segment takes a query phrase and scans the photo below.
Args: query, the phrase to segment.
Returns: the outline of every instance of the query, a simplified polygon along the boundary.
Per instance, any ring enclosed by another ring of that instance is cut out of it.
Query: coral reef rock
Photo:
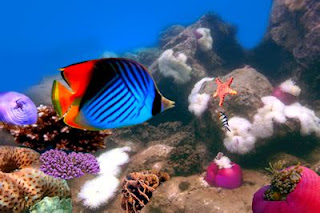
[[[1,181],[0,194],[0,212],[21,212],[27,209],[39,201],[46,196],[51,197],[56,196],[66,198],[70,196],[70,191],[66,181],[54,178],[45,174],[38,169],[39,161],[39,154],[32,149],[6,146],[2,146],[0,149],[0,177]]]
[[[237,95],[233,96],[226,96],[225,101],[224,108],[227,113],[228,111],[228,117],[232,117],[234,115],[241,116],[247,118],[252,118],[256,111],[261,105],[261,97],[268,95],[272,93],[272,86],[268,80],[265,76],[258,72],[253,68],[249,66],[244,67],[239,69],[234,70],[228,74],[221,77],[221,81],[224,82],[232,76],[233,78],[232,88],[237,91]],[[217,109],[219,101],[218,99],[211,99],[209,110],[213,119],[216,120],[216,114],[215,110]],[[205,83],[205,87],[203,87],[202,92],[209,94],[213,94],[216,90],[217,86],[215,83],[209,82],[210,83]]]
[[[303,98],[307,99],[319,99],[320,95],[319,89],[320,47],[320,19],[319,12],[320,2],[317,0],[274,0],[268,29],[264,39],[259,46],[248,54],[252,56],[249,60],[251,64],[259,69],[263,73],[278,83],[288,77],[294,77],[297,82],[303,86]]]
[[[169,63],[171,70],[170,75],[176,77],[172,78],[167,78],[162,74],[169,75],[161,70],[163,60],[156,60],[149,68],[159,87],[163,94],[170,94],[170,100],[174,100],[180,104],[161,117],[162,121],[176,119],[179,113],[180,121],[183,117],[183,122],[192,120],[189,110],[182,106],[188,105],[188,96],[192,88],[194,83],[204,77],[213,77],[218,75],[225,74],[230,70],[243,65],[244,53],[243,49],[238,43],[235,36],[236,32],[235,27],[224,22],[218,16],[211,14],[207,14],[195,23],[185,28],[180,28],[176,31],[175,28],[169,29],[167,33],[163,33],[163,40],[161,37],[160,55],[170,53],[171,62],[179,61],[179,63]],[[200,27],[209,30],[208,37],[212,38],[212,49],[206,51],[202,51],[198,41],[199,37],[197,31]],[[184,84],[175,84],[178,80],[183,79]]]
[[[293,54],[294,57],[299,61],[307,65],[313,63],[313,60],[320,59],[320,27],[319,25],[320,21],[319,10],[320,2],[316,0],[276,0],[274,2],[270,22],[269,30],[266,37],[272,39],[277,44],[283,47]]]
[[[40,105],[38,108],[38,118],[37,123],[32,125],[16,126],[9,126],[7,125],[2,127],[13,135],[16,142],[30,148],[41,151],[47,148],[54,148],[82,152],[90,152],[95,151],[101,148],[105,148],[104,139],[107,136],[111,134],[111,130],[99,131],[86,131],[70,127],[65,124],[62,119],[59,118],[54,110],[51,106],[46,106]]]

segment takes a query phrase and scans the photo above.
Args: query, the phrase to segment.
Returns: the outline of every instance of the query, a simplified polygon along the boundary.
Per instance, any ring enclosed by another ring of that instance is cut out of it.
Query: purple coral
[[[14,92],[1,92],[0,95],[0,121],[8,124],[17,125],[29,125],[34,124],[37,120],[37,109],[35,105],[30,98],[20,93]]]
[[[60,150],[52,150],[46,151],[45,153],[41,154],[40,159],[43,164],[41,165],[40,170],[49,175],[57,178],[64,179],[70,179],[84,175],[85,173],[96,174],[100,171],[99,164],[94,155],[83,153],[79,153],[73,152],[68,155],[68,154]]]

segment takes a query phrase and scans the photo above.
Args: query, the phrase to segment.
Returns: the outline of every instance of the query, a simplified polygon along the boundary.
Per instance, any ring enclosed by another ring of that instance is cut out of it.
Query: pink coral
[[[273,179],[271,185],[263,187],[256,192],[253,199],[252,206],[253,213],[289,213],[312,212],[320,212],[320,179],[317,173],[305,167],[301,166],[297,166],[295,167],[290,167],[286,169],[279,170],[275,170]]]
[[[219,187],[230,189],[232,189],[237,188],[241,186],[243,182],[243,178],[242,171],[239,165],[230,161],[229,158],[228,158],[221,153],[218,153],[217,157],[215,158],[213,162],[211,162],[207,169],[207,171],[204,179],[210,186]]]

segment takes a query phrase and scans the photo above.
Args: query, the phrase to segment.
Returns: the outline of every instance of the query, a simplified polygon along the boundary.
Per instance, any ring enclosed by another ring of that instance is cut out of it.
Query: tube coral
[[[14,92],[1,92],[0,95],[0,121],[8,124],[15,125],[27,125],[34,124],[37,120],[37,110],[35,105],[30,98],[20,93]]]
[[[207,109],[208,105],[208,102],[211,96],[205,93],[200,94],[199,92],[202,86],[205,82],[214,80],[214,78],[208,78],[206,77],[197,82],[194,86],[188,98],[189,105],[188,107],[189,111],[193,113],[197,116],[201,116],[203,112]]]
[[[210,33],[211,32],[210,29],[206,28],[198,28],[196,31],[196,33],[200,34],[202,36],[196,36],[198,37],[197,40],[199,46],[202,51],[208,51],[212,49],[213,40]]]
[[[129,161],[129,157],[127,153],[132,149],[129,147],[121,147],[123,148],[118,148],[110,150],[100,155],[97,159],[99,163],[100,169],[98,176],[93,179],[88,181],[82,186],[80,191],[78,194],[78,198],[82,201],[85,206],[91,209],[95,209],[107,203],[114,196],[119,184],[118,176],[121,170],[120,166],[121,166]]]
[[[64,124],[63,120],[59,119],[56,113],[52,107],[40,105],[38,108],[38,118],[37,123],[31,125],[23,126],[3,126],[4,129],[8,131],[13,135],[16,142],[30,148],[41,151],[47,148],[55,148],[59,149],[75,151],[80,152],[90,152],[95,151],[101,148],[105,148],[104,139],[107,136],[111,134],[111,132],[107,130],[105,131],[85,131],[78,129],[72,128]]]
[[[68,154],[62,151],[58,150],[50,150],[40,155],[40,160],[43,164],[41,165],[40,170],[47,174],[56,178],[65,179],[70,179],[84,175],[85,173],[96,174],[100,171],[98,162],[93,155],[89,154],[81,153],[77,153],[73,152],[68,155]]]
[[[226,137],[223,142],[228,151],[232,153],[243,154],[245,154],[251,151],[254,147],[254,145],[256,141],[256,136],[252,135],[250,131],[252,127],[252,124],[247,120],[243,118],[239,117],[232,117],[229,121],[229,126],[231,131],[227,131],[226,133]]]
[[[192,69],[191,67],[186,64],[187,58],[187,57],[184,53],[180,53],[176,56],[174,55],[174,51],[172,49],[168,49],[162,53],[158,60],[158,66],[161,74],[166,77],[172,77],[176,83],[181,84],[183,84],[191,80],[190,74]]]

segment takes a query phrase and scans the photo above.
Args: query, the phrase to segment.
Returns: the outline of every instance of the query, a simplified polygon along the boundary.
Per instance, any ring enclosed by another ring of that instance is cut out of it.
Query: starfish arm
[[[218,96],[218,93],[216,91],[213,95],[214,98]]]
[[[222,107],[225,97],[223,96],[220,97],[219,106]]]
[[[232,95],[236,95],[237,93],[237,91],[232,89],[229,89],[228,93]]]
[[[232,76],[228,79],[227,84],[229,87],[233,81],[233,77]]]
[[[217,84],[218,87],[221,83],[222,85],[222,83],[219,78],[216,78],[215,80]]]

